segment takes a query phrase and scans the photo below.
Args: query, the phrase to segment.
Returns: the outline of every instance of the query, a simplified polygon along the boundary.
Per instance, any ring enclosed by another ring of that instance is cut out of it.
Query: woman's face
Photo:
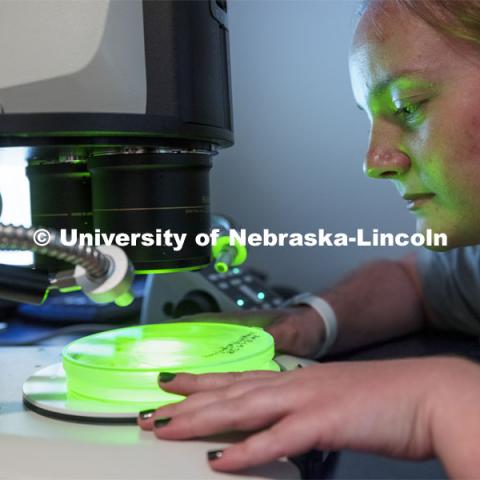
[[[355,98],[360,107],[367,112],[371,123],[370,143],[364,169],[370,177],[391,180],[417,219],[417,231],[424,232],[428,229],[448,234],[449,248],[480,243],[480,54],[473,51],[473,47],[456,42],[452,43],[421,20],[393,5],[394,1],[386,13],[374,3],[363,16],[356,30],[350,58],[350,71]]]

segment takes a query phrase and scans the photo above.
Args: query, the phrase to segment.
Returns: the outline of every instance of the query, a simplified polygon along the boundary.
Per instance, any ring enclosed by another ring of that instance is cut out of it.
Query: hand
[[[202,437],[226,431],[257,431],[251,437],[224,450],[217,459],[210,462],[212,468],[221,471],[233,471],[268,462],[284,456],[294,456],[312,449],[327,450],[350,449],[373,452],[396,457],[412,459],[423,459],[437,454],[444,460],[448,471],[453,476],[475,476],[480,470],[477,448],[480,435],[480,416],[477,412],[480,395],[480,369],[475,364],[463,360],[439,357],[435,358],[374,362],[338,363],[322,364],[290,372],[257,372],[197,375],[179,374],[171,381],[160,384],[163,389],[189,396],[184,402],[159,408],[148,418],[139,418],[139,424],[143,430],[153,430],[157,438],[175,440]],[[470,451],[464,442],[471,439]]]
[[[178,320],[183,321],[208,321],[241,324],[241,325],[262,327],[274,337],[276,351],[309,358],[313,358],[319,347],[324,340],[325,333],[323,320],[315,310],[307,306],[297,306],[288,308],[257,311],[245,311],[230,313],[208,313],[185,317]]]

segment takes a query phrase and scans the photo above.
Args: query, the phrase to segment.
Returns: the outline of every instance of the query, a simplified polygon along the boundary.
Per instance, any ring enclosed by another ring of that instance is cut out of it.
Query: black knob
[[[173,318],[179,318],[185,316],[193,315],[203,313],[220,312],[220,308],[217,302],[213,296],[205,291],[196,290],[188,292],[176,306],[173,313]]]

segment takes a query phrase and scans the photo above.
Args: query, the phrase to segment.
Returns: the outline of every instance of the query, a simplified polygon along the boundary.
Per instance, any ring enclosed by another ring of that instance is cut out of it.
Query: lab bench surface
[[[225,447],[229,443],[228,439],[213,439],[197,441],[179,442],[158,441],[150,432],[144,432],[134,425],[104,425],[69,422],[45,417],[26,409],[22,402],[22,384],[34,371],[60,361],[61,347],[9,347],[0,349],[0,480],[34,479],[63,480],[111,480],[208,479],[300,479],[298,469],[290,462],[280,461],[233,476],[211,471],[206,460],[206,451]]]
[[[0,348],[0,449],[2,460],[0,464],[0,480],[27,479],[97,480],[202,479],[256,479],[300,479],[298,469],[291,462],[278,462],[236,475],[220,474],[210,470],[205,459],[207,450],[221,448],[230,443],[231,439],[216,439],[182,442],[159,441],[152,434],[132,425],[102,425],[67,422],[44,417],[26,409],[22,403],[22,384],[34,371],[60,361],[61,347],[16,347]],[[326,463],[310,464],[306,471],[309,478],[351,479],[445,479],[446,475],[438,461],[408,462],[360,453],[343,451],[328,455]],[[443,354],[462,355],[477,361],[480,357],[480,344],[478,340],[450,334],[425,333],[396,340],[337,357],[330,360],[367,360]]]

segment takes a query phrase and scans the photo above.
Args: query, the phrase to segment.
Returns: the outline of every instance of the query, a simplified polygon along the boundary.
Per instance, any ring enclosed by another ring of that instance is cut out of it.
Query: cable
[[[58,233],[53,230],[43,229],[49,236],[48,244],[44,246],[39,246],[36,242],[35,236],[39,229],[32,227],[28,228],[19,226],[0,224],[0,249],[25,250],[30,250],[40,254],[46,255],[84,268],[89,276],[93,278],[99,278],[105,275],[108,271],[110,265],[108,257],[92,246],[76,244],[72,246],[64,245],[60,240]]]

